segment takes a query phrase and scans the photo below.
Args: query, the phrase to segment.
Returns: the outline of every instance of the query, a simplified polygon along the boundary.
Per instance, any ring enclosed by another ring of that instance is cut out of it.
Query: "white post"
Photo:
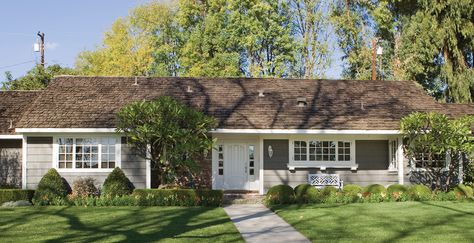
[[[404,159],[403,145],[403,141],[402,137],[399,137],[398,140],[397,158],[398,178],[398,183],[402,185],[404,184]]]
[[[26,176],[27,170],[27,138],[24,134],[23,136],[22,141],[22,187],[23,189],[27,189],[27,174]]]
[[[147,145],[147,149],[146,156],[147,158],[145,162],[146,164],[146,188],[149,189],[151,188],[151,162],[149,158],[151,157],[151,146],[149,145]]]
[[[263,139],[262,137],[259,137],[259,160],[260,164],[259,169],[259,184],[260,182],[259,189],[259,194],[262,195],[264,194],[264,154],[265,150],[264,146]]]

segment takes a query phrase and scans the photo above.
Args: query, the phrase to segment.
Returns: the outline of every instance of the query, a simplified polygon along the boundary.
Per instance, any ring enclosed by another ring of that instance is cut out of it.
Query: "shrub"
[[[319,194],[319,192],[315,187],[308,184],[301,184],[297,186],[296,186],[294,190],[295,194],[295,198],[296,202],[301,203],[312,203],[317,202]]]
[[[29,201],[31,202],[35,191],[33,190],[12,189],[11,189],[0,189],[0,204],[7,202],[16,201]]]
[[[462,184],[458,184],[453,190],[457,197],[460,198],[472,198],[473,196],[473,188],[467,186]]]
[[[338,190],[336,187],[330,186],[324,186],[319,192],[319,196],[318,200],[319,202],[328,203],[336,203],[338,200],[338,196],[337,194]]]
[[[33,201],[34,205],[47,205],[52,204],[53,200],[63,199],[67,196],[69,189],[68,185],[65,181],[53,167],[43,176],[38,185],[37,189],[34,194]]]
[[[200,189],[199,189],[196,192],[198,199],[198,205],[203,206],[222,206],[223,202],[223,191],[221,190]]]
[[[383,197],[385,197],[387,193],[387,192],[386,188],[382,185],[378,184],[373,184],[364,188],[364,189],[363,193],[364,197],[369,197],[372,195],[377,195]]]
[[[427,186],[418,184],[419,185],[414,185],[409,187],[407,192],[412,200],[419,201],[424,201],[431,200],[432,198],[432,192]]]
[[[360,193],[362,193],[362,187],[358,185],[352,184],[348,184],[343,187],[343,193],[347,195],[356,195]]]
[[[95,186],[95,181],[93,178],[87,177],[85,178],[79,178],[75,180],[73,184],[71,197],[73,198],[84,197],[94,196],[98,196],[98,190]]]
[[[117,167],[110,173],[104,182],[102,189],[102,194],[107,197],[114,197],[119,196],[128,195],[132,193],[134,188],[133,185],[121,169]]]
[[[408,200],[407,196],[407,192],[408,188],[403,185],[397,184],[392,184],[394,185],[390,185],[387,189],[387,192],[391,200],[396,201],[404,201]]]
[[[277,185],[272,187],[268,190],[268,191],[265,198],[265,202],[270,205],[279,204],[289,204],[295,201],[295,194],[293,188],[287,185]]]
[[[445,192],[440,191],[436,193],[434,199],[437,201],[454,201],[458,199],[455,192],[454,191],[446,192]]]

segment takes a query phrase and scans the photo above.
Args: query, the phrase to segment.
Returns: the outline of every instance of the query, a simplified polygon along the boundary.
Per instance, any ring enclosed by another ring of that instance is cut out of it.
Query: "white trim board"
[[[21,135],[0,135],[0,139],[21,139],[24,137]]]
[[[356,135],[395,135],[400,134],[400,130],[345,130],[323,129],[215,129],[211,131],[211,133],[220,134],[333,134]]]
[[[18,133],[116,133],[116,129],[114,128],[17,128],[14,130]]]

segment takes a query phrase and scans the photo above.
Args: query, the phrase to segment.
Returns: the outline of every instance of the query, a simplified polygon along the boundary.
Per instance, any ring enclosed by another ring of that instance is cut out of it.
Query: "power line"
[[[3,69],[12,67],[25,64],[33,62],[35,62],[35,60],[32,60],[24,62],[11,65],[5,66],[1,66],[0,69]]]

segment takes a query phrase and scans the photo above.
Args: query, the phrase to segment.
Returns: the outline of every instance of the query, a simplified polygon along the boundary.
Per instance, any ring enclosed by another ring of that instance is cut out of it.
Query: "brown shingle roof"
[[[13,134],[16,124],[20,118],[22,114],[40,93],[39,91],[0,91],[0,134]]]
[[[399,129],[399,119],[413,111],[421,111],[444,110],[443,106],[426,94],[420,86],[413,82],[405,81],[367,81],[345,80],[306,80],[272,79],[222,78],[139,78],[136,85],[133,77],[59,77],[54,79],[21,119],[17,126],[27,128],[113,128],[115,124],[115,113],[123,106],[133,101],[145,99],[150,100],[162,95],[172,96],[181,101],[217,118],[219,122],[219,128],[289,129]],[[297,107],[297,98],[306,98],[307,107]],[[263,92],[264,97],[259,97],[259,92]],[[193,91],[187,93],[188,88]]]
[[[446,114],[451,117],[458,117],[466,115],[474,115],[474,104],[462,104],[444,103],[446,104],[442,104],[443,108],[443,113]]]

